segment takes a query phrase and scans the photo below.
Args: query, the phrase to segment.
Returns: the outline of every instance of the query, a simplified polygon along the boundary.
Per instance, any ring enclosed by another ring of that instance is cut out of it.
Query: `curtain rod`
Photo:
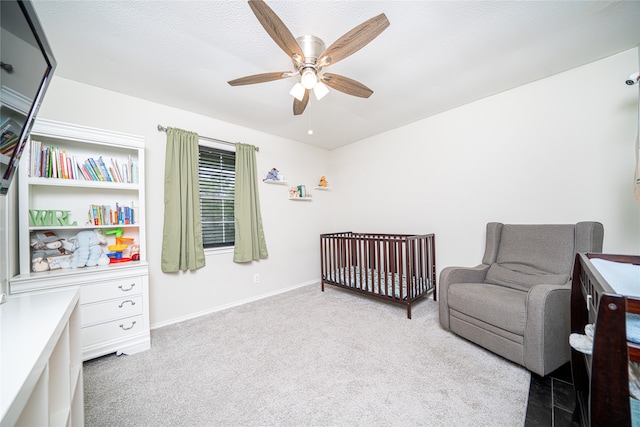
[[[200,140],[201,139],[217,143],[228,145],[235,146],[235,143],[230,142],[217,139],[204,136],[198,135]],[[158,131],[166,132],[168,128],[158,124],[157,127]],[[259,153],[259,147],[255,147],[255,151]]]

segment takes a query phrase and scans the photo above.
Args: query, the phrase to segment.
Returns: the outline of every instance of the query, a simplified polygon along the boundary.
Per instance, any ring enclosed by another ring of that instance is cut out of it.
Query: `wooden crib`
[[[396,303],[405,305],[407,309],[407,317],[411,320],[411,304],[417,299],[433,291],[434,301],[436,297],[435,234],[417,235],[356,233],[352,232],[340,232],[320,235],[322,292],[326,284],[332,285]]]

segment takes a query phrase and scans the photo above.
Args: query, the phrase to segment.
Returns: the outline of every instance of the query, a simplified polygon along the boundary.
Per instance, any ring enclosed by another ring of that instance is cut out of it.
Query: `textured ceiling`
[[[291,61],[264,30],[245,1],[34,1],[34,5],[58,62],[57,75],[321,147],[331,149],[608,56],[640,45],[640,1],[609,2],[605,1],[316,1],[293,0],[267,2],[296,37],[310,33],[321,38],[327,46],[358,24],[384,11],[391,25],[370,45],[325,70],[350,77],[370,87],[375,93],[368,99],[353,97],[334,90],[319,102],[312,98],[303,116],[292,115],[293,98],[289,94],[294,78],[248,86],[230,87],[226,81],[247,75],[292,69]],[[623,81],[628,75],[611,77]],[[306,135],[310,126],[315,134]]]

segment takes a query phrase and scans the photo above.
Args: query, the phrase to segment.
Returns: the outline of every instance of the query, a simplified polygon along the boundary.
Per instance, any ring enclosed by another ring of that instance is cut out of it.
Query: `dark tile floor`
[[[528,404],[525,423],[525,427],[576,427],[580,425],[572,420],[572,416],[575,406],[575,395],[572,383],[572,379],[570,363],[568,363],[545,377],[541,377],[532,373],[530,387]]]

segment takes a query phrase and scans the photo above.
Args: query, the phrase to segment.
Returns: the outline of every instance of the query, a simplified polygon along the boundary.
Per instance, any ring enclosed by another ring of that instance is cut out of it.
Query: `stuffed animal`
[[[107,240],[103,233],[96,230],[84,230],[77,233],[76,236],[67,239],[75,244],[75,251],[69,265],[72,268],[76,268],[88,266],[105,265],[110,263],[108,256],[104,253],[101,246],[107,243]]]
[[[272,168],[272,170],[268,172],[268,173],[265,179],[264,178],[265,181],[269,180],[274,181],[278,181],[280,180],[279,176],[279,172],[276,168]]]
[[[65,254],[68,249],[73,247],[63,239],[59,237],[54,233],[50,231],[38,231],[31,234],[32,260],[32,271],[37,272],[46,271],[50,269],[48,257],[57,256]]]
[[[61,238],[54,233],[50,231],[38,231],[31,233],[31,247],[35,250],[51,250],[58,249],[62,247]]]
[[[328,183],[325,176],[322,176],[319,183],[320,187],[327,187],[328,185]]]
[[[40,272],[49,270],[49,265],[46,254],[42,252],[34,252],[32,255],[32,272]]]
[[[289,191],[289,197],[292,198],[297,198],[301,197],[300,189],[296,186],[292,186]]]

